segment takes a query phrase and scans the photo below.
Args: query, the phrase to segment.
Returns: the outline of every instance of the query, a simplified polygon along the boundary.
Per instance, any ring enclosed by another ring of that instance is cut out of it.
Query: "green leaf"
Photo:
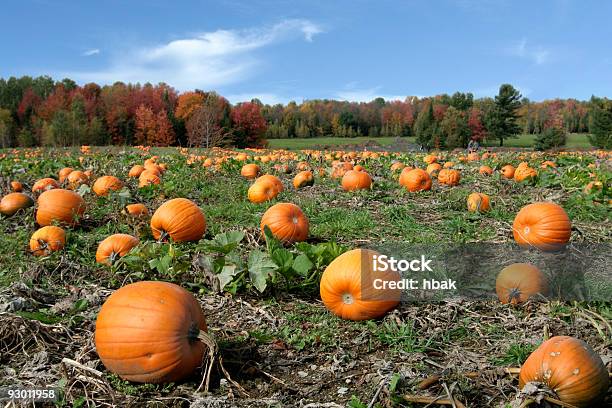
[[[281,271],[289,271],[292,267],[294,259],[293,254],[288,250],[284,248],[278,248],[271,254],[271,258]]]
[[[305,276],[311,271],[314,265],[310,259],[304,254],[299,254],[295,259],[293,263],[292,267],[299,275]]]
[[[204,241],[201,245],[205,250],[218,253],[227,254],[235,250],[238,246],[240,242],[244,239],[245,233],[242,231],[231,231],[227,232],[218,234],[211,240]]]
[[[280,248],[284,248],[282,244],[279,240],[275,238],[270,229],[268,225],[264,225],[264,235],[267,247],[268,253],[273,253],[276,249]]]
[[[88,301],[85,299],[80,299],[76,301],[73,307],[73,312],[79,312],[84,310],[87,309],[88,305]]]
[[[397,386],[401,378],[401,375],[398,373],[394,373],[390,381],[389,390],[392,394],[397,388]]]
[[[267,280],[278,268],[277,266],[268,255],[258,250],[254,250],[249,254],[248,263],[248,269],[250,278],[254,286],[260,293],[264,292],[267,286]]]
[[[221,270],[221,271],[217,276],[219,282],[220,288],[220,290],[223,290],[226,286],[228,284],[231,282],[238,271],[236,267],[236,265],[225,265]]]

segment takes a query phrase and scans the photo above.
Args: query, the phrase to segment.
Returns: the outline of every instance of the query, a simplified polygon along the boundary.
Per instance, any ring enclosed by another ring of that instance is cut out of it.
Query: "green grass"
[[[312,148],[316,146],[343,146],[361,144],[371,140],[383,146],[387,146],[392,144],[396,141],[394,137],[383,137],[373,138],[365,137],[348,138],[332,137],[311,138],[303,139],[292,138],[290,139],[272,139],[268,140],[270,148],[296,150]],[[532,148],[537,135],[522,134],[515,138],[508,139],[504,141],[504,146],[512,148]],[[568,134],[566,148],[590,148],[591,146],[588,139],[588,135],[583,133],[577,134]],[[493,139],[484,142],[484,147],[495,147],[499,146],[498,140]],[[414,143],[414,137],[402,138],[410,143]]]
[[[268,139],[269,147],[275,149],[293,149],[291,150],[308,149],[317,146],[329,145],[330,146],[337,146],[361,144],[371,140],[383,146],[390,145],[395,141],[395,137],[380,137],[376,138],[364,137],[349,138],[333,137],[322,137],[318,138],[313,138],[299,139],[295,138],[283,139]]]

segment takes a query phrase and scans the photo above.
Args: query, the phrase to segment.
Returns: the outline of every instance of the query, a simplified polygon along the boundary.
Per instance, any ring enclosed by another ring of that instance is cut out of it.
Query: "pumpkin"
[[[260,203],[274,199],[279,193],[278,186],[272,181],[268,179],[259,182],[259,180],[252,184],[248,190],[248,199],[253,203]]]
[[[70,167],[65,167],[60,170],[58,174],[59,178],[59,182],[62,183],[67,179],[68,175],[74,171],[74,169]]]
[[[453,167],[455,163],[450,161],[449,162],[445,162],[443,168],[451,168]]]
[[[478,153],[474,152],[468,154],[467,159],[469,161],[476,161],[480,159],[480,157]]]
[[[148,186],[154,184],[160,184],[161,181],[158,174],[155,173],[148,170],[145,170],[140,174],[139,179],[139,186],[140,188]]]
[[[312,186],[314,183],[314,178],[312,172],[308,170],[307,170],[299,172],[295,177],[294,176],[293,183],[294,187],[297,189],[307,186]]]
[[[467,202],[468,212],[485,212],[490,210],[490,199],[488,195],[483,193],[471,193],[468,197]]]
[[[523,389],[526,384],[534,382],[543,384],[555,394],[560,401],[579,408],[593,407],[603,400],[609,387],[609,377],[608,372],[600,356],[586,343],[579,339],[567,336],[555,336],[544,342],[529,356],[521,368],[519,376],[519,388]]]
[[[438,175],[438,181],[442,184],[448,185],[450,186],[454,186],[458,184],[460,180],[460,172],[457,170],[445,168],[440,171]]]
[[[305,171],[310,170],[310,166],[309,163],[302,161],[303,162],[299,162],[296,168],[297,168],[298,171]]]
[[[506,165],[502,167],[501,172],[502,176],[507,179],[512,179],[514,176],[515,170],[514,166],[510,165]]]
[[[260,167],[256,164],[250,163],[252,164],[246,164],[242,167],[241,171],[241,175],[246,178],[249,179],[253,179],[257,178],[260,172]]]
[[[148,216],[149,212],[147,208],[144,204],[140,203],[135,203],[137,204],[132,204],[126,205],[125,210],[126,213],[132,216],[139,217],[144,216]]]
[[[128,176],[131,177],[136,178],[140,177],[141,173],[145,170],[144,166],[140,165],[134,165],[129,171]]]
[[[515,170],[514,175],[513,177],[515,181],[520,182],[531,179],[537,176],[537,171],[534,169],[528,166],[521,166],[519,165]]]
[[[427,166],[426,171],[430,176],[437,176],[438,172],[442,169],[442,166],[438,163],[432,163]]]
[[[29,245],[32,254],[36,256],[46,256],[53,252],[62,250],[64,248],[66,240],[66,233],[62,228],[55,226],[46,226],[37,230],[30,238]]]
[[[365,168],[364,167],[360,165],[357,165],[353,167],[353,170],[356,171],[365,171]]]
[[[429,165],[430,164],[437,162],[438,158],[434,155],[426,155],[423,160],[424,160],[425,163]]]
[[[199,339],[207,329],[204,315],[198,302],[192,294],[175,284],[164,282],[141,281],[124,286],[116,291],[106,300],[97,316],[94,339],[97,353],[106,368],[125,380],[142,383],[165,383],[179,381],[193,373],[202,363],[206,345]]]
[[[193,202],[184,198],[176,198],[165,202],[156,210],[151,219],[150,224],[154,238],[163,242],[169,236],[174,242],[197,241],[201,239],[206,229],[206,219],[200,208]]]
[[[139,241],[138,238],[128,234],[114,234],[101,241],[96,252],[96,262],[111,265],[120,257],[124,256],[133,248],[138,245]]]
[[[371,178],[367,172],[354,170],[348,170],[344,175],[341,180],[342,188],[346,191],[351,191],[370,188],[372,184]]]
[[[17,181],[11,181],[10,185],[13,192],[22,192],[23,190],[23,185],[21,182]]]
[[[400,184],[407,188],[409,192],[427,191],[431,189],[432,182],[431,178],[427,172],[421,169],[417,168],[409,171],[404,174],[400,179]]]
[[[569,241],[571,234],[571,222],[568,216],[562,207],[556,204],[547,202],[540,202],[527,205],[521,209],[514,219],[513,228],[513,235],[516,242],[522,246],[532,246],[544,250],[554,250],[564,246]]]
[[[491,167],[484,165],[479,168],[479,174],[488,176],[493,174],[493,170]]]
[[[18,211],[32,206],[34,203],[33,199],[29,196],[23,193],[17,192],[9,193],[0,200],[0,214],[7,216],[11,216],[18,212]]]
[[[36,181],[31,190],[35,193],[40,193],[53,189],[59,188],[59,184],[58,183],[55,179],[51,178],[44,178],[37,181]]]
[[[555,163],[551,161],[547,160],[542,163],[540,167],[544,169],[548,167],[556,168],[557,167]]]
[[[48,226],[55,222],[72,226],[76,225],[79,219],[83,214],[85,210],[85,203],[82,197],[75,192],[63,189],[52,189],[41,194],[38,199],[38,208],[36,214],[36,220],[39,225],[44,226]]]
[[[256,182],[269,182],[273,183],[279,193],[283,191],[284,191],[284,186],[281,180],[277,177],[273,175],[267,174],[265,174],[256,179]]]
[[[548,295],[548,285],[546,277],[538,268],[531,264],[523,263],[515,263],[504,268],[498,275],[496,281],[496,293],[501,303],[505,304],[509,303],[513,304],[517,304],[525,302],[531,297]]]
[[[320,283],[320,296],[326,308],[336,315],[344,319],[355,320],[367,320],[381,317],[398,305],[401,295],[401,290],[382,288],[379,284],[400,280],[399,271],[389,268],[385,271],[374,270],[374,257],[381,255],[374,251],[366,249],[354,249],[339,256],[329,264],[322,275]]]
[[[269,208],[262,217],[260,227],[263,235],[266,226],[269,228],[273,236],[282,242],[289,244],[306,240],[309,232],[309,220],[297,205],[290,203],[278,203]]]
[[[107,196],[110,191],[118,191],[123,187],[123,183],[117,177],[111,176],[102,176],[95,181],[93,185],[92,189],[96,195],[101,196]]]
[[[396,161],[391,165],[390,170],[393,172],[399,171],[403,169],[405,166],[406,165],[398,161]]]
[[[72,171],[67,177],[66,180],[68,183],[68,188],[73,189],[77,189],[80,185],[85,184],[89,181],[88,177],[85,173],[81,171],[75,170],[76,171]]]

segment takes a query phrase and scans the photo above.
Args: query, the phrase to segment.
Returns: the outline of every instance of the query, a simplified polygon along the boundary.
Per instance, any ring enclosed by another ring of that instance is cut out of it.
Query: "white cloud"
[[[220,30],[196,34],[190,37],[148,47],[138,47],[115,53],[107,67],[98,71],[70,72],[62,73],[79,81],[109,83],[117,81],[134,82],[169,83],[181,90],[198,88],[209,89],[241,81],[254,73],[256,67],[260,62],[253,52],[264,47],[283,41],[290,41],[300,37],[311,43],[315,35],[323,32],[322,28],[311,21],[300,19],[289,19],[268,27],[242,30]]]
[[[365,88],[361,89],[357,88],[357,83],[351,82],[342,90],[335,93],[334,97],[338,99],[353,102],[368,102],[373,100],[378,97],[382,97],[387,101],[399,100],[404,101],[407,95],[386,95],[380,92],[380,86],[369,88]]]
[[[91,49],[82,53],[81,56],[91,56],[95,55],[100,54],[100,50],[98,49]]]
[[[551,54],[550,50],[548,50],[540,46],[530,46],[525,38],[520,41],[507,49],[507,53],[512,56],[532,60],[535,64],[540,65],[545,63],[549,61]]]

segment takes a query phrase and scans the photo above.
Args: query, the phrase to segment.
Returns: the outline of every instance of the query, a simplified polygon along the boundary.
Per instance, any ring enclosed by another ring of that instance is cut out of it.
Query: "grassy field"
[[[328,137],[320,138],[294,139],[272,139],[268,140],[270,148],[279,149],[288,149],[292,150],[309,149],[314,147],[329,146],[336,146],[357,145],[365,143],[371,140],[382,146],[392,145],[397,139],[393,137],[384,137],[374,138],[364,137],[350,138]],[[515,138],[509,139],[504,142],[504,147],[517,148],[532,148],[536,137],[536,135],[523,134]],[[569,134],[567,140],[566,148],[590,148],[591,146],[588,140],[587,134]],[[500,143],[496,140],[485,141],[484,146],[489,147],[498,147]],[[410,143],[415,143],[413,136],[408,138],[402,139]]]
[[[8,193],[8,180],[20,179],[28,193],[36,179],[56,176],[61,168],[92,169],[95,177],[114,174],[124,182],[124,189],[98,198],[86,184],[77,188],[88,206],[79,225],[69,228],[65,250],[37,258],[28,251],[29,236],[37,229],[34,207],[0,219],[0,310],[9,310],[0,314],[0,362],[12,375],[0,377],[0,388],[19,382],[33,386],[56,386],[63,391],[61,406],[193,406],[227,406],[230,393],[232,405],[244,407],[321,406],[367,407],[374,398],[377,407],[423,407],[405,402],[405,395],[440,396],[447,381],[455,396],[471,407],[504,407],[516,396],[518,381],[500,368],[518,367],[547,335],[577,336],[604,354],[612,339],[606,325],[612,318],[611,302],[531,302],[521,306],[502,305],[495,296],[493,276],[478,283],[487,293],[486,300],[452,299],[441,302],[406,301],[382,319],[363,322],[346,321],[327,311],[320,298],[318,280],[328,264],[340,251],[361,247],[391,249],[398,243],[433,247],[437,244],[471,247],[486,242],[506,248],[513,247],[512,222],[520,208],[534,201],[553,200],[564,208],[573,223],[572,244],[596,243],[609,246],[612,228],[607,201],[612,198],[607,187],[587,195],[583,189],[595,172],[605,186],[612,177],[609,169],[593,152],[567,155],[537,154],[527,160],[539,171],[537,179],[523,183],[478,173],[483,163],[497,170],[507,162],[517,166],[523,159],[518,152],[503,152],[483,160],[456,164],[461,173],[460,185],[449,187],[435,181],[431,190],[412,194],[398,184],[397,175],[389,170],[394,159],[424,167],[423,154],[407,153],[358,160],[373,178],[372,189],[348,192],[329,176],[330,163],[310,159],[315,175],[315,185],[295,190],[292,184],[298,162],[309,159],[300,152],[285,153],[286,161],[258,161],[263,173],[277,174],[286,188],[272,201],[256,204],[246,198],[252,181],[239,176],[243,165],[235,151],[215,153],[227,159],[217,166],[204,167],[202,160],[212,152],[165,148],[155,152],[167,167],[159,184],[138,188],[138,179],[126,176],[131,167],[152,156],[153,151],[114,147],[93,149],[85,155],[76,149],[56,149],[0,154],[0,196]],[[241,388],[220,381],[223,374],[215,371],[209,395],[197,391],[203,376],[199,371],[181,383],[161,385],[132,383],[120,379],[101,363],[92,340],[98,311],[106,298],[124,284],[144,280],[159,280],[177,283],[194,294],[205,313],[209,329],[217,339],[226,368]],[[131,218],[122,212],[127,203],[144,203],[152,214],[163,202],[180,196],[194,201],[206,216],[207,230],[201,241],[184,243],[155,242],[148,219]],[[297,204],[310,220],[308,241],[275,249],[262,238],[260,224],[263,213],[279,201]],[[96,249],[103,239],[118,232],[137,236],[141,243],[112,267],[96,263]],[[483,214],[466,212],[466,197],[474,190],[488,194],[493,202],[491,210]],[[263,292],[253,283],[263,264],[272,269]],[[557,270],[560,265],[552,255],[539,266],[547,275]],[[424,390],[419,385],[425,378],[442,374],[441,381]],[[500,269],[497,256],[481,258],[496,274]],[[546,159],[554,160],[558,167],[543,169],[539,166]],[[600,291],[600,298],[610,299],[610,284]],[[215,284],[232,272],[223,290]],[[62,363],[63,357],[79,362],[82,366]],[[289,174],[276,165],[290,163]],[[478,370],[480,377],[467,375]]]

